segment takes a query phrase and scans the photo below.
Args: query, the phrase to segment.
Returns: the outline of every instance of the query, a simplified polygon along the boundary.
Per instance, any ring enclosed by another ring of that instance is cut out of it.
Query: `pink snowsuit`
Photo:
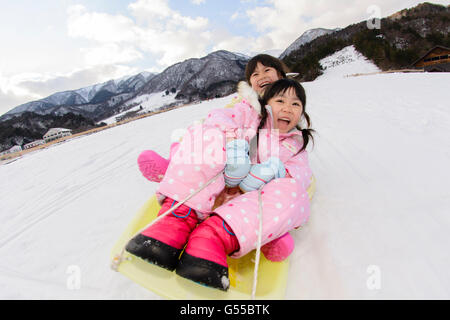
[[[260,106],[256,94],[246,82],[240,82],[239,93],[244,99],[232,108],[212,110],[204,123],[189,127],[162,180],[157,191],[159,199],[167,197],[180,201],[196,191],[224,169],[226,162],[225,146],[227,138],[246,139],[250,141],[255,137],[261,117]],[[262,245],[267,243],[304,224],[309,217],[310,209],[309,198],[307,192],[312,174],[309,166],[307,151],[298,152],[303,145],[301,132],[295,129],[285,134],[278,134],[277,130],[272,130],[273,124],[270,107],[266,106],[269,115],[266,125],[260,132],[258,151],[252,158],[252,163],[262,163],[272,156],[278,157],[283,163],[287,172],[286,178],[272,180],[262,188],[263,218]],[[256,248],[259,228],[258,214],[259,210],[258,191],[251,191],[237,197],[215,209],[214,213],[224,219],[238,239],[240,249],[232,254],[232,258],[239,258]],[[216,180],[184,204],[194,209],[201,221],[213,213],[212,209],[216,198],[225,187],[223,173]]]

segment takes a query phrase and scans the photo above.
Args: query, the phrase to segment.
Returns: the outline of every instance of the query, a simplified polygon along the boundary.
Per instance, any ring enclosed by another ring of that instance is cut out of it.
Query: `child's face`
[[[273,97],[269,99],[268,103],[271,107],[274,120],[274,128],[279,129],[280,133],[286,133],[293,129],[299,122],[303,111],[303,107],[302,103],[298,97],[296,96],[294,88],[288,88],[285,92]]]
[[[265,66],[262,63],[258,62],[253,72],[250,77],[250,83],[253,89],[260,95],[262,95],[264,91],[266,86],[280,79],[278,71],[274,68]]]

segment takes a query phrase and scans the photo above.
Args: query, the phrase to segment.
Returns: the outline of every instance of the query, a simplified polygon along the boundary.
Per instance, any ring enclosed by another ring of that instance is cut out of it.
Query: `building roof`
[[[45,140],[41,139],[37,140],[36,140],[32,142],[28,143],[23,146],[26,146],[31,145],[37,143],[45,143]]]
[[[47,132],[44,136],[44,137],[47,136],[57,133],[62,132],[72,131],[73,130],[62,128],[51,128],[51,130],[50,128],[48,132],[47,130]]]
[[[449,50],[450,52],[450,48],[445,47],[440,45],[438,45],[434,47],[428,51],[421,57],[412,63],[413,66],[417,63],[423,59],[430,53],[437,48],[442,48],[440,49]]]
[[[11,151],[20,150],[21,152],[22,148],[23,147],[16,145],[12,147],[8,150]]]

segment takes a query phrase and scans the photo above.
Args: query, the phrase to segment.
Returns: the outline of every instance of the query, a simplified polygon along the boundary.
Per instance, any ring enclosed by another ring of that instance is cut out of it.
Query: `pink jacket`
[[[260,112],[261,108],[256,94],[246,82],[240,82],[238,92],[244,99],[232,108],[212,110],[203,124],[191,126],[183,138],[180,147],[172,159],[164,178],[161,182],[158,189],[160,196],[165,196],[181,201],[197,190],[224,169],[226,160],[225,147],[227,138],[244,138],[251,142],[254,140],[261,117]],[[252,156],[252,162],[263,162],[272,156],[278,157],[284,164],[288,174],[286,178],[273,180],[265,185],[262,191],[263,213],[263,222],[262,245],[269,242],[302,225],[308,220],[310,210],[307,190],[312,174],[309,167],[307,151],[298,152],[302,145],[302,135],[296,128],[285,134],[278,134],[272,130],[273,123],[270,107],[267,106],[269,114],[266,131],[261,130],[258,150]],[[225,220],[238,238],[240,249],[231,256],[236,258],[240,257],[255,249],[258,235],[259,222],[257,217],[258,213],[258,191],[253,191],[236,197],[213,211]],[[207,187],[184,204],[195,209],[201,220],[210,216],[216,198],[225,187],[223,175],[219,175],[217,179]]]

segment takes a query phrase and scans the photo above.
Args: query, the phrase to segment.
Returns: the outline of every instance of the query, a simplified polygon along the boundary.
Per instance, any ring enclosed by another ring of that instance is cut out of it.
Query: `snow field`
[[[311,218],[304,228],[291,232],[297,242],[291,259],[286,299],[450,299],[450,255],[448,250],[450,222],[450,171],[448,167],[450,156],[449,74],[383,74],[358,77],[343,77],[348,74],[365,71],[348,65],[337,73],[331,66],[317,81],[304,84],[307,94],[307,109],[316,132],[314,148],[310,148],[310,163],[317,180],[317,189],[313,200]],[[167,157],[172,132],[206,116],[211,109],[223,107],[230,102],[233,95],[145,118],[92,135],[80,137],[24,156],[16,161],[0,167],[0,193],[2,198],[0,216],[0,299],[160,299],[109,268],[109,256],[111,248],[132,217],[158,187],[141,176],[136,161],[140,151],[152,149]],[[74,275],[80,280],[80,288],[72,291]]]

